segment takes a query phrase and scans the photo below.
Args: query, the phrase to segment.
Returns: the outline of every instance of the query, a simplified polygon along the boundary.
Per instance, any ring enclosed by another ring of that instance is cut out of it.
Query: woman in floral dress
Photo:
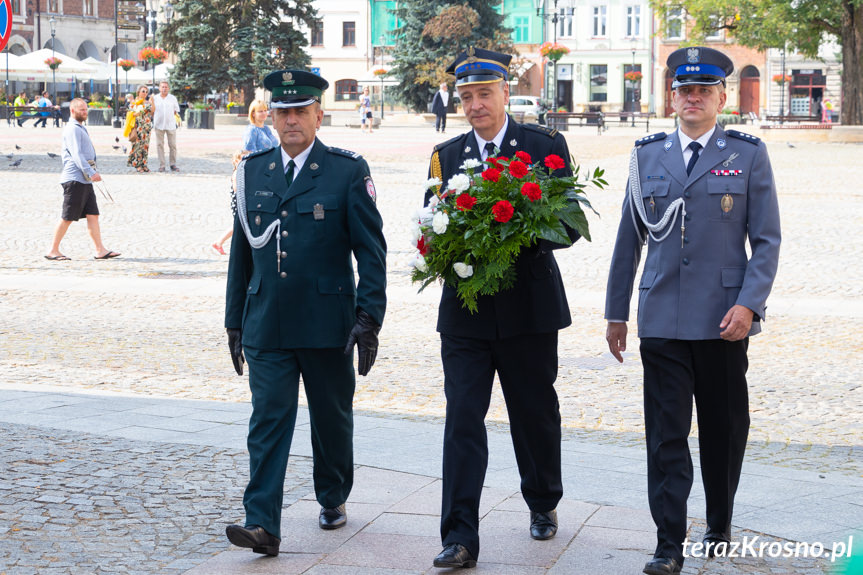
[[[124,135],[128,137],[133,133],[137,136],[133,144],[128,158],[127,165],[136,168],[139,173],[149,172],[147,165],[150,138],[153,122],[153,107],[148,95],[149,90],[146,85],[139,85],[137,91],[137,98],[127,113],[126,124]]]

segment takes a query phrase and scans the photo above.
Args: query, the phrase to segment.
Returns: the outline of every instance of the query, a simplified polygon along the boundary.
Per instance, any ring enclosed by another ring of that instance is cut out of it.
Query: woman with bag
[[[128,160],[127,165],[136,168],[139,173],[149,172],[147,165],[150,137],[153,124],[153,107],[148,95],[149,90],[146,85],[139,85],[136,92],[137,98],[127,113],[125,126],[123,134],[127,137],[132,145]]]

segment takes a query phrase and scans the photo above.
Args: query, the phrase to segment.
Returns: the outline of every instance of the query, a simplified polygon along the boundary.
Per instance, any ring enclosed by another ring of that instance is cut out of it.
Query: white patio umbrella
[[[63,83],[74,82],[77,76],[84,76],[92,71],[91,67],[72,57],[57,53],[53,55],[62,61],[55,74],[45,63],[46,59],[52,56],[52,51],[48,49],[42,49],[17,57],[13,70],[10,58],[10,79],[37,82],[54,81],[56,76],[56,82]]]

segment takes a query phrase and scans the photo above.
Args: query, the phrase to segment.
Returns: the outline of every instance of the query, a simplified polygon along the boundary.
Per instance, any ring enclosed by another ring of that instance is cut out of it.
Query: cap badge
[[[293,77],[291,72],[286,72],[282,74],[283,85],[290,85],[294,83]]]
[[[698,63],[700,56],[700,49],[692,47],[694,48],[688,48],[686,53],[687,57],[687,61],[690,63]]]
[[[475,55],[475,46],[470,46],[467,52],[468,59],[467,57],[467,62],[470,63],[476,62],[477,59]]]

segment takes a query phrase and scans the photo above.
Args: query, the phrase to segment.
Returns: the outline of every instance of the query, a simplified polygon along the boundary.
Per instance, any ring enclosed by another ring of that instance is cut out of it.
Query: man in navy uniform
[[[263,84],[271,92],[274,126],[282,146],[252,154],[237,167],[237,208],[228,274],[225,321],[233,363],[238,374],[242,376],[244,356],[248,361],[253,410],[249,425],[250,480],[244,495],[245,525],[230,525],[225,532],[232,543],[270,556],[279,554],[280,522],[285,473],[297,412],[299,379],[302,375],[310,415],[316,497],[322,508],[318,520],[322,529],[337,529],[346,523],[345,505],[353,482],[352,402],[355,385],[352,348],[358,347],[358,372],[365,377],[374,363],[386,300],[385,242],[373,184],[367,164],[358,154],[325,145],[315,137],[323,116],[319,101],[328,81],[314,74],[293,69],[269,73]],[[356,258],[360,283],[355,283],[352,256]]]
[[[444,550],[433,560],[436,567],[474,567],[479,553],[479,504],[489,456],[484,420],[489,406],[494,376],[497,371],[507,405],[512,438],[520,474],[522,494],[531,512],[530,536],[540,540],[552,538],[557,530],[556,506],[562,496],[560,411],[556,391],[558,330],[570,325],[571,319],[560,272],[551,250],[564,246],[543,241],[523,251],[516,262],[517,280],[514,287],[495,295],[478,297],[478,311],[473,314],[463,307],[453,287],[444,286],[436,329],[440,332],[447,404],[443,456],[443,481],[441,534]],[[452,74],[467,118],[474,130],[434,147],[429,174],[445,182],[458,173],[466,160],[485,160],[490,156],[512,157],[516,151],[527,151],[535,163],[554,153],[568,162],[570,155],[565,140],[557,131],[534,125],[520,125],[504,112],[509,97],[508,68],[512,56],[472,47],[458,57],[446,72]],[[571,176],[569,165],[554,172],[558,176]],[[575,242],[579,234],[569,229],[570,238]]]
[[[709,554],[721,553],[728,548],[734,498],[739,480],[749,427],[748,396],[746,380],[748,337],[758,333],[777,269],[780,243],[779,211],[772,170],[765,145],[757,137],[719,127],[715,119],[726,103],[725,79],[734,70],[731,60],[719,51],[702,47],[681,48],[668,56],[667,65],[673,72],[673,105],[681,123],[677,132],[656,134],[637,141],[631,157],[630,175],[608,281],[605,313],[609,350],[622,363],[632,289],[644,242],[648,242],[647,256],[639,285],[638,332],[643,369],[649,500],[658,540],[653,559],[643,568],[646,574],[663,575],[680,572],[687,524],[687,500],[694,476],[688,444],[694,395],[697,412],[702,478],[705,489],[707,529],[704,539]],[[745,252],[748,239],[752,257]]]

